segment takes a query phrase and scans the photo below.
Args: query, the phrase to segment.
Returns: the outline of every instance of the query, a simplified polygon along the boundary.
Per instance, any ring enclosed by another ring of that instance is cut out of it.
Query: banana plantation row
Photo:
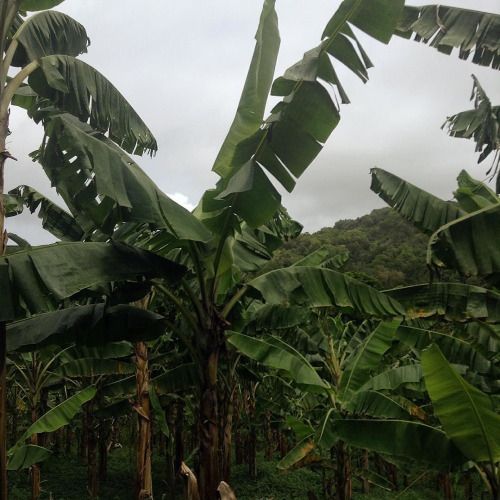
[[[479,480],[487,498],[500,499],[500,436],[498,358],[500,295],[496,288],[500,269],[500,197],[487,186],[461,171],[453,201],[444,201],[379,168],[372,170],[372,190],[430,238],[427,255],[431,282],[382,292],[339,271],[344,258],[321,249],[286,268],[262,273],[276,249],[302,231],[281,204],[280,188],[290,192],[340,121],[339,104],[350,102],[333,65],[340,62],[366,82],[371,61],[355,35],[357,29],[386,44],[394,34],[425,43],[448,55],[458,48],[460,58],[497,70],[500,66],[500,16],[444,6],[409,7],[401,0],[344,0],[328,22],[317,47],[273,81],[280,40],[274,0],[265,0],[256,36],[256,46],[235,118],[213,166],[220,179],[191,213],[164,194],[129,155],[155,154],[157,143],[148,127],[108,79],[76,57],[88,50],[86,29],[67,15],[50,9],[63,0],[0,0],[0,278],[0,500],[8,499],[8,481],[28,468],[33,500],[41,497],[43,462],[55,454],[78,452],[88,464],[88,494],[97,499],[111,448],[125,439],[132,440],[136,449],[135,499],[153,498],[152,451],[167,453],[167,498],[173,498],[182,482],[189,498],[235,498],[230,488],[232,460],[248,463],[250,476],[256,476],[256,452],[282,455],[278,468],[312,467],[323,471],[324,497],[350,499],[356,490],[395,486],[399,469],[410,487],[423,473],[436,472],[446,498],[452,498],[452,476],[463,482],[467,499],[473,496],[472,483]],[[13,156],[6,149],[10,106],[20,106],[45,129],[44,141],[31,158],[39,163],[69,210],[63,209],[26,184],[4,194],[4,170]],[[447,119],[449,134],[475,140],[481,161],[490,155],[498,167],[499,113],[474,78],[474,108]],[[14,233],[4,231],[4,220],[26,210],[36,211],[44,228],[61,242],[35,247]],[[440,282],[441,269],[457,270],[464,278],[459,283]],[[268,118],[263,118],[269,94],[279,99]]]

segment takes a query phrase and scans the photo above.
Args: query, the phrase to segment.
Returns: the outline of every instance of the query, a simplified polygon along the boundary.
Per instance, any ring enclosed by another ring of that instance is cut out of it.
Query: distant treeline
[[[275,256],[268,269],[272,269],[289,265],[321,247],[328,247],[335,253],[349,252],[350,257],[341,269],[379,289],[389,288],[425,282],[429,280],[429,272],[425,263],[426,249],[428,237],[421,233],[390,208],[375,209],[369,214],[356,219],[341,220],[335,223],[334,227],[326,227],[312,234],[304,233],[296,239],[288,242],[276,252]]]

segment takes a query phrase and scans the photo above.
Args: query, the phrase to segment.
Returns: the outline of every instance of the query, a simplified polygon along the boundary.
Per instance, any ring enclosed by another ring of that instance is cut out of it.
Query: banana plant
[[[433,467],[440,468],[464,462],[465,458],[443,432],[430,425],[429,417],[419,404],[406,397],[402,388],[420,386],[421,400],[425,401],[421,370],[417,360],[399,361],[394,365],[387,365],[387,356],[396,342],[401,320],[383,321],[378,324],[370,322],[364,323],[360,326],[342,321],[341,316],[333,317],[327,313],[319,313],[316,321],[309,320],[307,337],[308,349],[302,347],[300,353],[294,345],[297,341],[297,329],[290,329],[289,338],[281,331],[280,335],[250,336],[230,331],[229,340],[241,353],[278,372],[307,394],[322,394],[322,413],[299,442],[280,463],[280,467],[285,468],[319,461],[318,450],[335,449],[337,494],[339,498],[352,498],[352,483],[349,453],[345,446],[371,450],[397,457],[416,460]],[[431,450],[421,443],[434,442]],[[397,434],[398,439],[388,438]]]
[[[437,345],[432,345],[422,352],[422,367],[427,390],[432,401],[434,410],[442,425],[445,432],[467,458],[477,463],[481,471],[481,477],[485,482],[493,499],[500,499],[500,415],[496,412],[491,398],[463,379],[448,362]]]
[[[392,296],[397,297],[408,310],[417,311],[418,315],[431,317],[440,309],[451,322],[472,322],[464,328],[472,334],[464,349],[447,351],[445,356],[435,340],[444,334],[430,334],[424,327],[415,337],[415,332],[411,333],[417,343],[427,336],[427,347],[422,353],[421,361],[424,378],[435,414],[441,423],[443,430],[465,457],[476,463],[493,499],[499,496],[498,455],[500,418],[491,398],[498,390],[498,336],[493,332],[493,350],[486,349],[481,331],[482,319],[496,323],[495,307],[491,307],[490,297],[496,296],[497,291],[466,284],[444,283],[433,284],[392,291]],[[445,202],[391,174],[380,169],[372,169],[372,189],[401,214],[430,235],[427,264],[455,269],[465,276],[477,276],[493,284],[497,282],[496,248],[490,244],[495,234],[484,232],[498,221],[497,209],[499,202],[499,196],[483,183],[473,179],[464,171],[458,176],[458,188],[453,202]],[[460,376],[447,360],[453,361],[457,353],[466,354],[466,367],[475,373],[471,383]],[[464,341],[460,333],[463,327],[458,325],[453,326],[445,346]],[[480,375],[481,371],[492,374],[489,383]],[[471,349],[480,351],[480,358],[469,355]],[[461,125],[456,117],[452,122],[457,131]],[[483,313],[479,313],[476,306],[482,302]],[[490,394],[483,392],[477,388],[481,384]],[[437,299],[430,304],[432,295]],[[479,299],[475,306],[473,297]]]
[[[461,60],[469,60],[474,64],[495,69],[500,69],[500,46],[497,34],[500,24],[500,15],[443,5],[410,6],[406,5],[399,21],[396,34],[402,37],[426,44],[444,54],[450,55],[456,49]]]
[[[251,284],[251,274],[256,273],[283,241],[297,234],[300,228],[280,207],[280,195],[269,177],[289,191],[293,190],[297,179],[312,162],[339,121],[339,107],[322,82],[331,84],[343,103],[349,101],[332,63],[336,58],[366,82],[371,64],[352,29],[358,28],[385,44],[391,37],[403,7],[403,1],[381,1],[375,11],[366,0],[345,0],[327,25],[320,44],[273,83],[273,76],[279,41],[274,1],[266,0],[256,37],[256,47],[236,116],[213,169],[221,177],[215,189],[207,191],[192,215],[162,193],[122,149],[123,143],[116,144],[91,121],[85,124],[71,116],[75,107],[61,108],[61,89],[52,87],[48,79],[28,81],[36,91],[53,97],[51,106],[42,107],[41,100],[22,99],[31,114],[44,123],[46,139],[35,156],[63,198],[78,226],[82,228],[86,239],[110,239],[146,249],[185,265],[188,271],[178,288],[157,280],[154,290],[172,310],[175,333],[199,363],[200,485],[202,499],[213,498],[222,476],[217,454],[221,416],[218,407],[220,366],[226,367],[227,346],[224,333],[245,308],[247,294],[259,294],[266,281],[276,279],[274,274]],[[333,272],[324,271],[328,290],[321,293],[323,300],[388,316],[400,314],[397,304],[384,296],[373,297],[376,292]],[[263,117],[269,91],[282,99],[267,118]],[[59,72],[71,64],[58,57],[52,61]],[[312,270],[302,272],[309,281],[320,276]],[[360,289],[350,297],[345,288]],[[291,276],[286,279],[291,283],[299,278]]]
[[[3,0],[0,4],[0,210],[0,255],[4,254],[7,243],[4,218],[5,211],[3,193],[5,164],[7,160],[15,157],[6,150],[6,138],[9,133],[9,109],[12,104],[29,108],[32,117],[41,109],[50,107],[70,113],[108,136],[126,150],[139,154],[156,151],[157,145],[152,133],[126,100],[110,82],[92,67],[75,58],[88,50],[89,39],[83,26],[65,14],[47,10],[62,2],[58,1]],[[5,398],[6,394],[6,342],[5,321],[13,319],[13,314],[2,312],[0,323],[0,499],[5,500],[7,496],[6,453],[5,449],[6,433]],[[2,289],[6,288],[6,266],[2,266]],[[32,12],[31,16],[27,17],[27,12]]]

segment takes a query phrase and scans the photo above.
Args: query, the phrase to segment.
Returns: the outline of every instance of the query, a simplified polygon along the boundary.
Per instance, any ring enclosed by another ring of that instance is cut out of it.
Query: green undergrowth
[[[239,500],[280,500],[317,498],[319,500],[323,498],[321,491],[321,472],[306,469],[302,469],[285,472],[277,470],[275,462],[267,462],[260,459],[257,467],[258,471],[256,479],[249,479],[246,465],[233,465],[231,485]],[[87,498],[86,484],[87,472],[86,466],[79,463],[75,457],[52,457],[42,465],[42,483],[43,493],[40,500],[81,500]],[[134,471],[134,457],[129,450],[121,449],[112,452],[109,459],[107,480],[102,486],[100,500],[126,500],[133,499]],[[427,482],[419,482],[407,491],[389,492],[375,486],[369,494],[360,494],[360,481],[354,481],[354,499],[365,500],[437,500],[444,497],[436,490],[435,474],[430,474]],[[9,500],[27,500],[30,496],[28,472],[24,471],[9,475]],[[172,495],[168,493],[166,484],[163,479],[165,470],[163,457],[157,457],[154,461],[154,486],[155,500],[173,500]],[[456,500],[463,498],[461,487],[456,487]],[[476,492],[481,488],[475,488]]]

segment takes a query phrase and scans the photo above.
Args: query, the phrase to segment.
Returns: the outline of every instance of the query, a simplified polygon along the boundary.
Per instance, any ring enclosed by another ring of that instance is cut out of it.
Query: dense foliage
[[[434,475],[447,500],[459,484],[469,500],[474,486],[494,500],[500,499],[500,419],[498,409],[500,294],[497,288],[500,276],[500,196],[485,185],[461,171],[453,201],[444,201],[380,168],[372,169],[372,190],[400,214],[380,210],[357,221],[340,221],[334,228],[298,238],[301,228],[281,204],[281,188],[291,192],[340,121],[340,105],[350,102],[334,68],[339,61],[366,83],[371,62],[355,34],[357,29],[385,44],[395,35],[422,41],[448,54],[458,47],[460,58],[497,69],[500,65],[500,16],[440,6],[404,7],[403,0],[344,0],[325,26],[320,43],[281,76],[273,79],[280,38],[274,0],[265,0],[256,36],[256,45],[237,112],[212,169],[220,177],[191,213],[172,200],[147,176],[131,156],[156,152],[157,141],[136,112],[104,76],[77,58],[89,45],[84,27],[67,16],[49,9],[64,0],[4,0],[0,1],[0,189],[6,162],[13,156],[5,150],[10,106],[22,106],[45,130],[42,146],[32,154],[65,202],[67,211],[24,184],[0,197],[0,498],[7,500],[7,469],[16,488],[28,469],[32,500],[43,497],[43,470],[54,455],[77,458],[87,469],[86,489],[91,499],[107,495],[108,459],[115,448],[127,449],[135,471],[135,485],[128,490],[135,500],[153,499],[154,455],[164,457],[164,487],[168,498],[180,494],[191,500],[235,500],[229,481],[246,497],[233,466],[246,466],[249,479],[257,479],[260,453],[269,461],[279,457],[278,469],[312,468],[298,476],[321,478],[306,495],[347,500],[376,488],[406,491],[426,476]],[[475,79],[474,110],[454,115],[449,122],[451,135],[474,139],[483,159],[497,149],[497,111]],[[43,226],[61,241],[40,248],[4,230],[4,217],[14,217],[26,209],[37,211]],[[264,115],[269,94],[280,98],[267,119]],[[419,237],[399,216],[425,235]],[[424,262],[433,280],[425,280]]]
[[[275,268],[288,266],[316,250],[325,246],[334,255],[346,254],[346,261],[342,268],[346,272],[380,289],[384,289],[425,282],[429,277],[429,272],[425,264],[425,257],[427,238],[390,208],[376,209],[369,214],[352,220],[339,220],[332,228],[326,227],[312,234],[304,233],[297,238],[285,243],[283,247],[277,250],[268,268]]]

